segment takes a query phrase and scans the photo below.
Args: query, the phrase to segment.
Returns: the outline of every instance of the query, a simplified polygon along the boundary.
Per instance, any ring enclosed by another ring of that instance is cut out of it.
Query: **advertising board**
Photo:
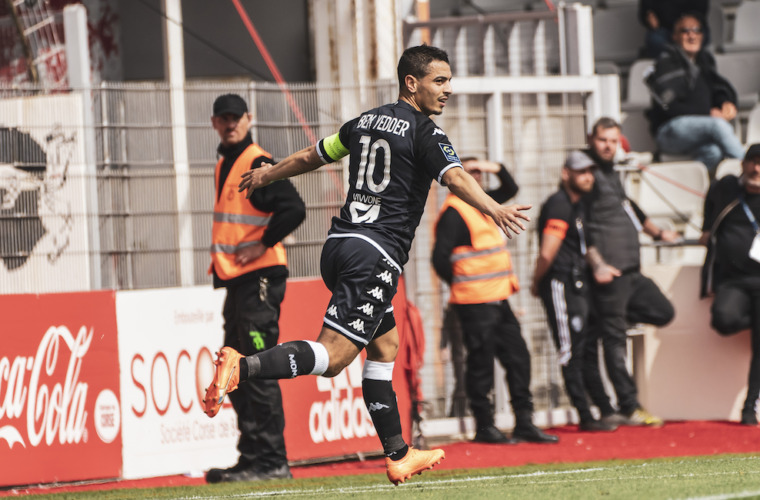
[[[0,486],[119,477],[121,469],[121,454],[119,366],[115,317],[114,293],[98,292],[38,295],[5,295],[1,297],[2,313],[2,344],[0,354]]]

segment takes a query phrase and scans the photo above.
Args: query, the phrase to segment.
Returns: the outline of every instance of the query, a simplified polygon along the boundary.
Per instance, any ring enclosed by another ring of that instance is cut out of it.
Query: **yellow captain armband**
[[[324,152],[330,159],[328,160],[337,161],[349,154],[349,150],[343,145],[339,138],[339,133],[335,133],[335,134],[327,137],[322,140],[322,144]]]

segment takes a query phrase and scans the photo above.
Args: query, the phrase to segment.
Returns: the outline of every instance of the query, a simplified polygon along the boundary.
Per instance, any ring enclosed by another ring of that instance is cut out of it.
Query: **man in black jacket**
[[[245,354],[254,354],[273,347],[278,344],[280,305],[284,297],[288,272],[285,251],[281,241],[299,226],[305,217],[305,204],[290,181],[273,183],[255,192],[249,201],[238,190],[239,179],[243,172],[273,161],[270,155],[254,142],[249,131],[251,121],[246,102],[239,95],[228,94],[217,97],[213,106],[212,126],[220,137],[219,157],[215,173],[214,221],[212,226],[211,269],[215,288],[227,288],[223,312],[225,336],[223,345],[232,347]],[[229,396],[238,417],[240,459],[236,465],[227,469],[210,469],[206,476],[208,482],[248,481],[290,477],[283,432],[285,424],[280,387],[277,380],[251,380],[240,384],[240,389]]]
[[[754,144],[748,149],[742,164],[742,177],[727,175],[712,185],[705,202],[704,219],[702,241],[711,243],[710,255],[714,255],[714,261],[707,263],[709,273],[715,272],[712,282],[715,294],[711,310],[713,328],[723,335],[730,335],[750,328],[752,354],[748,379],[748,390],[742,411],[741,424],[754,426],[758,424],[755,407],[760,393],[760,221],[760,144]]]
[[[652,105],[648,113],[650,130],[661,152],[688,155],[705,164],[712,177],[718,165],[725,158],[740,158],[743,154],[743,148],[729,121],[734,119],[737,113],[737,95],[733,86],[717,72],[714,57],[702,48],[703,38],[702,23],[696,15],[686,14],[676,21],[673,34],[674,45],[667,47],[656,62],[654,70],[646,79],[652,98]]]

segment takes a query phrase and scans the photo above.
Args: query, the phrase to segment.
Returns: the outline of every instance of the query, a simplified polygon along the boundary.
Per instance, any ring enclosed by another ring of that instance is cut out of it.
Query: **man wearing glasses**
[[[737,94],[731,83],[718,74],[714,57],[703,48],[702,22],[697,14],[685,14],[674,23],[673,44],[662,53],[655,64],[654,70],[646,79],[652,98],[652,105],[647,114],[650,124],[650,130],[657,143],[660,152],[690,156],[706,165],[712,178],[718,165],[725,158],[742,158],[744,150],[729,121],[736,117]]]

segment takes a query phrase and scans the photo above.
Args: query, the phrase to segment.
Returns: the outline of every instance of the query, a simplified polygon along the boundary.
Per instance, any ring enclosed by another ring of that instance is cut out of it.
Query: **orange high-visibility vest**
[[[215,196],[213,227],[212,225],[211,265],[220,279],[228,280],[256,270],[277,265],[287,265],[285,249],[281,243],[277,243],[274,247],[268,248],[262,256],[254,261],[242,266],[235,263],[235,253],[238,248],[251,245],[259,244],[273,213],[259,210],[245,197],[245,193],[238,193],[238,184],[243,173],[249,170],[254,159],[262,155],[271,156],[256,144],[252,144],[243,151],[234,163],[228,175],[220,195]],[[223,162],[223,158],[216,164],[215,175],[215,186],[218,190],[220,171]]]
[[[448,194],[441,210],[441,214],[449,207],[455,208],[468,227],[471,239],[471,246],[460,246],[454,248],[450,257],[453,274],[450,290],[450,303],[459,304],[477,304],[503,300],[519,289],[519,284],[516,276],[512,270],[511,256],[507,249],[501,231],[491,217],[483,214],[453,194]]]

